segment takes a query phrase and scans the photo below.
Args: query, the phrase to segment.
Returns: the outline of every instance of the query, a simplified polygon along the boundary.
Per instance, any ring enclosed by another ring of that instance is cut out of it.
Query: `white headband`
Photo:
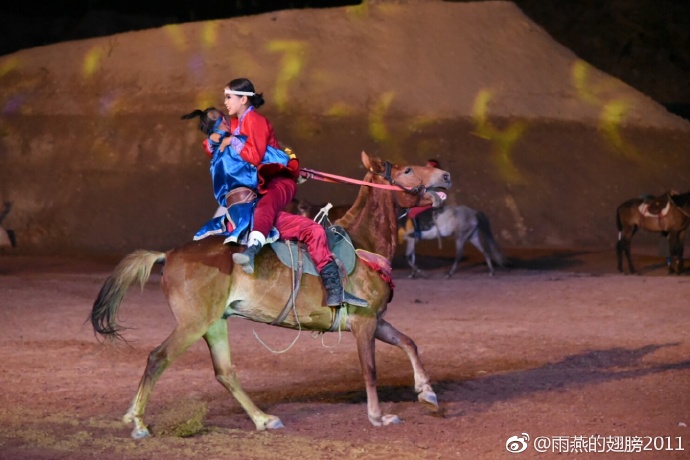
[[[225,89],[224,92],[225,95],[230,95],[249,96],[254,96],[255,94],[254,92],[240,91]]]

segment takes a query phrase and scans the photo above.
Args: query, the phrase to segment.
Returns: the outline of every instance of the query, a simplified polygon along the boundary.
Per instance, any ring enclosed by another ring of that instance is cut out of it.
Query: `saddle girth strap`
[[[292,308],[296,306],[294,302],[298,294],[300,288],[303,269],[303,259],[301,251],[297,251],[298,255],[297,267],[294,274],[294,283],[291,287],[291,294],[279,315],[271,323],[271,325],[278,325],[282,324]],[[289,246],[292,242],[286,241],[286,244]]]

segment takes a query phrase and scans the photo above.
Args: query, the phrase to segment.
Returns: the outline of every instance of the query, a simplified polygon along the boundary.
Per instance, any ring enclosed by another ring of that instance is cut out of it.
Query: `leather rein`
[[[370,171],[372,174],[382,176],[390,185],[373,183],[346,177],[305,168],[300,168],[300,175],[306,179],[312,179],[334,183],[345,183],[354,184],[394,191],[402,191],[417,197],[417,202],[413,207],[418,204],[427,189],[423,184],[413,187],[407,187],[395,181],[392,177],[392,165],[389,161],[384,161],[385,168],[383,173],[377,173]],[[402,207],[399,203],[395,194],[393,194],[394,201],[396,206],[402,209],[407,209],[410,207]]]

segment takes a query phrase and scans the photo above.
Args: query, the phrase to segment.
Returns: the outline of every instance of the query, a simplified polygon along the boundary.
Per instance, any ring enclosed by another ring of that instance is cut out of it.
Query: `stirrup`
[[[351,294],[346,291],[343,291],[343,302],[356,307],[366,308],[370,307],[369,303],[365,300]]]

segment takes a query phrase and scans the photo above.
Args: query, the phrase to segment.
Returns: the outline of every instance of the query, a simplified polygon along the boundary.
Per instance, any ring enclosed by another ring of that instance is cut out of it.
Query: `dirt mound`
[[[221,89],[232,77],[249,76],[269,101],[262,111],[273,120],[280,139],[297,150],[304,166],[356,177],[364,175],[358,160],[361,149],[396,162],[421,162],[436,156],[457,180],[453,200],[481,209],[490,217],[502,242],[513,245],[570,244],[603,245],[610,239],[613,209],[620,202],[639,193],[658,193],[671,186],[684,191],[688,168],[686,160],[690,124],[617,79],[595,69],[558,43],[510,2],[449,3],[433,2],[370,3],[355,7],[285,11],[232,19],[184,24],[26,50],[0,58],[0,97],[5,108],[2,118],[0,198],[16,205],[7,223],[16,231],[20,251],[123,252],[139,247],[164,248],[186,241],[215,210],[200,134],[178,117],[194,108],[221,104]],[[340,204],[352,199],[355,191],[348,187],[307,183],[299,193]]]

